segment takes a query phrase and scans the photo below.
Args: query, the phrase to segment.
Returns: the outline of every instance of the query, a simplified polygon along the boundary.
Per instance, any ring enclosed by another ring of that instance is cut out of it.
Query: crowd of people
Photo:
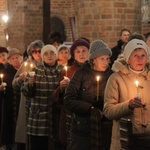
[[[49,45],[40,40],[36,40],[30,43],[24,56],[18,48],[10,48],[0,47],[0,150],[118,150],[122,149],[141,150],[150,150],[150,140],[150,98],[149,94],[150,84],[150,31],[145,35],[137,33],[132,33],[127,29],[121,30],[119,39],[116,46],[111,48],[101,39],[90,41],[86,38],[82,37],[74,41],[70,47],[64,44],[62,40],[57,36],[57,38],[49,41]],[[125,119],[124,126],[127,127],[127,123],[131,122],[131,134],[124,133],[125,145],[122,141],[121,124],[121,119]]]

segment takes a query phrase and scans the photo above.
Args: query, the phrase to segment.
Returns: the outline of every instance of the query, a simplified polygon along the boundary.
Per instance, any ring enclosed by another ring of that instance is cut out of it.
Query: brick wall
[[[114,46],[119,37],[119,33],[122,28],[127,28],[134,32],[140,32],[144,34],[150,30],[150,24],[145,24],[141,23],[141,0],[129,0],[131,1],[123,0],[79,0],[50,0],[51,13],[51,17],[55,16],[59,18],[64,22],[66,35],[67,35],[67,41],[72,41],[71,28],[69,18],[75,16],[75,24],[76,38],[83,37],[88,37],[91,41],[95,39],[101,39],[108,43],[110,47]],[[16,47],[24,51],[29,43],[36,39],[43,39],[43,0],[34,0],[30,1],[26,0],[8,0],[8,10],[10,18],[8,25],[8,29],[10,38],[9,41],[9,46]],[[0,24],[0,45],[6,46],[4,32],[5,25],[1,19]],[[5,13],[7,9],[7,5],[6,0],[0,0],[0,18]]]

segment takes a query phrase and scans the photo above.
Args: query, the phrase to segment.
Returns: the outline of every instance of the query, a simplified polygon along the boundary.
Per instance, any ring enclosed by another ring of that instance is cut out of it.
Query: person
[[[112,51],[111,62],[111,66],[112,66],[114,62],[118,57],[119,54],[121,53],[123,44],[124,44],[128,42],[128,39],[131,33],[130,30],[126,29],[122,29],[120,32],[120,37],[118,41],[116,46],[115,46],[111,49]]]
[[[28,102],[28,98],[26,98],[20,90],[22,85],[23,85],[25,79],[28,72],[35,66],[37,66],[41,64],[41,49],[44,45],[43,41],[39,40],[34,40],[36,41],[31,42],[27,49],[28,57],[21,65],[16,74],[12,82],[13,89],[21,92],[20,101],[18,117],[17,121],[15,137],[15,140],[18,144],[18,149],[25,149],[26,146],[27,148],[28,143],[28,139],[26,133],[26,121],[28,113],[27,114],[28,110],[30,104]]]
[[[112,53],[110,48],[101,40],[96,40],[91,43],[89,53],[89,61],[85,62],[82,67],[77,70],[72,77],[66,91],[64,102],[66,109],[72,112],[71,120],[70,133],[70,137],[68,140],[67,150],[92,150],[90,149],[98,150],[103,148],[105,150],[109,150],[110,141],[111,137],[111,124],[110,127],[107,123],[103,126],[101,122],[110,122],[102,115],[104,90],[108,78],[112,72],[109,66],[110,58]],[[100,77],[100,80],[96,80],[97,76]],[[96,119],[95,116],[97,113],[98,117]],[[96,111],[96,114],[91,112]]]
[[[67,85],[68,87],[69,82],[72,77],[72,76],[76,70],[77,70],[82,66],[84,62],[88,60],[89,48],[89,43],[86,41],[82,39],[79,39],[74,41],[70,49],[71,56],[74,60],[73,64],[70,66],[68,66],[67,71],[65,70],[62,71],[61,76],[59,81],[59,85],[57,87],[54,91],[53,96],[54,94],[53,98],[55,101],[55,103],[59,104],[61,107],[61,111],[59,123],[59,131],[58,135],[60,140],[60,149],[58,150],[66,150],[67,141],[67,137],[69,132],[70,124],[70,120],[71,116],[69,111],[65,109],[63,99],[64,101],[64,96]]]
[[[130,40],[125,47],[123,52],[124,58],[116,60],[112,68],[114,72],[109,78],[106,87],[104,97],[105,101],[104,102],[104,114],[108,119],[113,120],[112,138],[111,145],[111,150],[120,150],[122,146],[120,141],[121,137],[120,128],[120,121],[123,117],[131,121],[132,125],[132,131],[133,137],[135,134],[136,139],[134,143],[132,143],[136,146],[128,149],[145,150],[150,149],[150,143],[149,145],[150,137],[150,127],[149,123],[150,121],[149,114],[150,116],[149,101],[150,97],[149,93],[150,85],[150,80],[149,73],[150,75],[149,64],[149,60],[150,50],[146,44],[143,40],[135,39]]]
[[[8,54],[8,50],[4,47],[0,47],[0,71],[1,71],[9,66],[8,59],[7,60]]]
[[[25,81],[23,86],[22,87],[22,91],[24,95],[30,98],[30,106],[29,115],[27,123],[27,133],[29,136],[30,150],[48,150],[48,143],[50,140],[51,146],[50,144],[50,149],[53,149],[52,145],[56,143],[52,142],[56,140],[52,137],[55,137],[53,129],[54,124],[53,123],[53,112],[51,94],[54,89],[58,83],[61,71],[63,68],[63,66],[57,64],[57,52],[56,48],[52,45],[45,45],[41,50],[42,64],[33,69],[33,70],[35,72],[34,76],[29,75],[29,80]]]
[[[64,66],[67,66],[68,65],[68,61],[70,58],[70,49],[65,45],[63,44],[59,46],[57,50],[58,52],[58,61],[57,59],[58,64],[60,64]]]
[[[1,132],[0,138],[3,146],[4,145],[5,145],[7,150],[11,150],[14,145],[14,136],[16,123],[19,106],[20,96],[20,92],[17,92],[13,90],[12,85],[12,81],[23,60],[23,57],[19,50],[15,48],[11,48],[11,49],[8,53],[8,61],[10,64],[7,68],[2,71],[3,77],[3,83],[1,83],[2,88],[1,89],[1,101],[2,105],[1,120],[2,125],[1,123],[0,134]],[[5,82],[5,86],[4,84]]]
[[[146,43],[148,46],[149,48],[150,46],[150,32],[147,32],[145,35]]]
[[[55,46],[55,47],[57,50],[59,46],[63,44],[64,40],[63,42],[63,38],[62,35],[57,31],[55,31],[51,33],[48,40],[48,43],[54,46]]]

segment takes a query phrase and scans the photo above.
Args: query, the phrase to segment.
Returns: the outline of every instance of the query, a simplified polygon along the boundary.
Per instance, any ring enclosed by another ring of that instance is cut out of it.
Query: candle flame
[[[24,66],[27,66],[28,63],[26,62],[25,61]]]
[[[4,75],[2,74],[0,74],[0,76],[2,79]]]
[[[136,87],[138,87],[139,83],[138,81],[135,81]]]
[[[33,68],[33,64],[30,64],[30,67]]]
[[[98,82],[100,80],[100,76],[97,76],[96,79]]]
[[[64,68],[67,72],[67,68],[68,69],[66,65]]]

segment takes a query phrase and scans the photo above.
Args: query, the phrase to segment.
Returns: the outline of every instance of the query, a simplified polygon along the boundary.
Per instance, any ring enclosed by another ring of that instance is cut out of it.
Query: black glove
[[[92,105],[94,108],[98,108],[102,111],[103,110],[103,106],[104,104],[102,100],[97,100],[99,101],[95,100]]]

